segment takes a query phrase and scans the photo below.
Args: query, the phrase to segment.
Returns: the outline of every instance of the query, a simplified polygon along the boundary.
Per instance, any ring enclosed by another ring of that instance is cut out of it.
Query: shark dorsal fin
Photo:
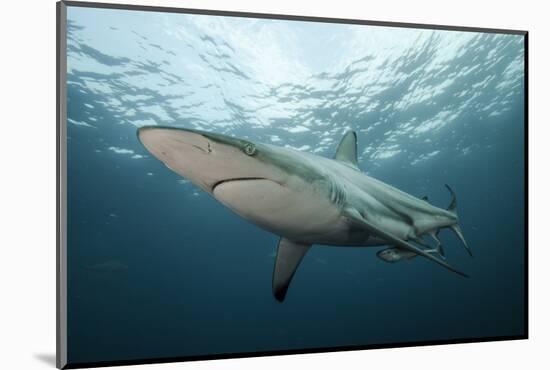
[[[357,158],[357,134],[353,131],[348,131],[343,137],[340,142],[337,149],[335,154],[334,159],[345,163],[359,170]]]

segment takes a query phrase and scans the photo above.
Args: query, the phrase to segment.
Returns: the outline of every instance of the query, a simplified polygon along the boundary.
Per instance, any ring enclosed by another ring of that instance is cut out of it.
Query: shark
[[[440,230],[447,228],[455,233],[471,256],[471,251],[459,226],[456,196],[453,190],[446,184],[452,199],[447,209],[437,207],[424,198],[416,197],[363,173],[359,168],[357,156],[357,134],[353,131],[345,132],[332,159],[272,144],[258,143],[218,133],[185,128],[156,126],[142,126],[137,132],[138,139],[148,151],[170,170],[187,179],[244,219],[280,237],[275,259],[272,281],[272,292],[277,301],[284,302],[290,284],[303,258],[314,244],[351,247],[389,247],[377,253],[379,258],[390,263],[422,257],[464,277],[469,276],[446,262],[438,235]],[[434,248],[424,241],[426,235],[438,243]]]

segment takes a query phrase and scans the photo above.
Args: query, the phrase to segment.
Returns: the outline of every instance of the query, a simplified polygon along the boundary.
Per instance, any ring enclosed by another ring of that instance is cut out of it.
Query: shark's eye
[[[254,145],[255,144],[248,143],[246,144],[245,144],[243,149],[246,154],[249,155],[253,155],[255,153],[256,149]]]

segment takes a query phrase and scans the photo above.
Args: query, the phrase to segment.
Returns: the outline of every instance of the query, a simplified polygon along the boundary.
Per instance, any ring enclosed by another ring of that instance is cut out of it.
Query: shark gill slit
[[[340,206],[344,204],[346,200],[345,194],[341,186],[340,186],[332,180],[330,183],[330,200],[333,204],[338,205]]]

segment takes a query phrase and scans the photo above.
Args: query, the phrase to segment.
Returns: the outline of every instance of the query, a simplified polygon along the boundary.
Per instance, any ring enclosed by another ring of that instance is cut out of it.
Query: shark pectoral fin
[[[310,248],[312,244],[305,244],[289,240],[285,238],[281,238],[279,242],[273,274],[273,293],[276,299],[281,302],[284,300],[289,285],[301,260]]]
[[[430,260],[464,277],[468,277],[469,276],[451,266],[447,263],[435,257],[431,254],[397,237],[390,233],[383,230],[362,217],[358,211],[354,209],[347,209],[344,214],[347,217],[358,226],[362,227],[372,235],[378,236],[380,238],[385,240],[396,247],[413,252]]]
[[[353,131],[348,131],[343,137],[340,142],[335,154],[334,159],[343,162],[352,167],[359,170],[357,158],[357,134]]]

